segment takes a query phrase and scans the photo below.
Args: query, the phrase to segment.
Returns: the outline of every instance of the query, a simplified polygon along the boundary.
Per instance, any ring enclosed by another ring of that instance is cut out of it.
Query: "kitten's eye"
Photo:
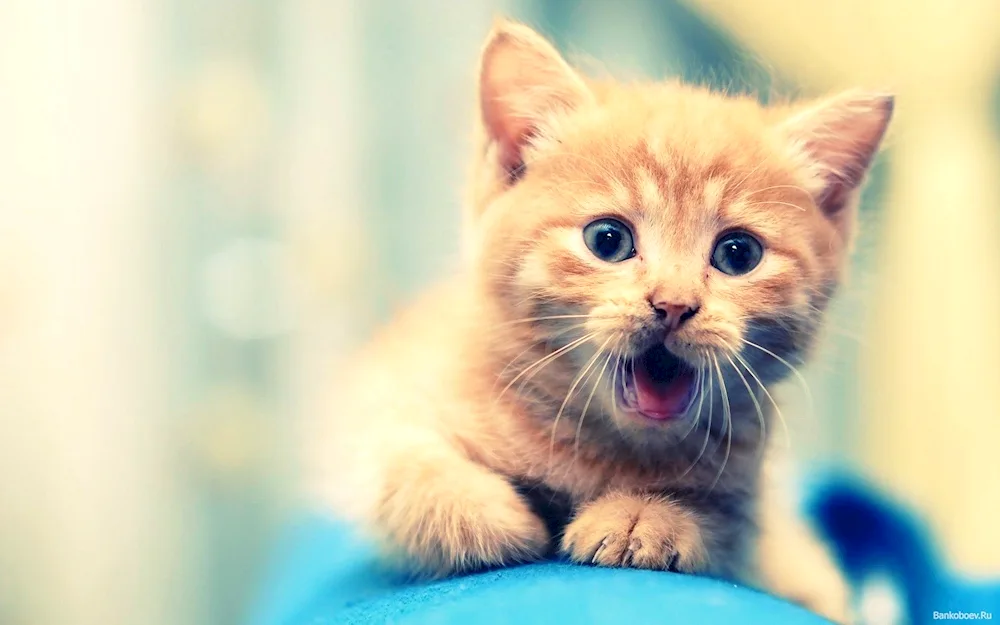
[[[742,275],[751,271],[760,263],[763,253],[763,248],[759,241],[751,235],[745,232],[733,232],[725,235],[718,241],[712,254],[711,263],[715,268],[724,273],[733,276]]]
[[[595,221],[587,225],[583,230],[584,240],[588,248],[599,258],[608,262],[619,262],[629,259],[635,255],[632,233],[628,227],[620,221],[609,218],[603,218]]]

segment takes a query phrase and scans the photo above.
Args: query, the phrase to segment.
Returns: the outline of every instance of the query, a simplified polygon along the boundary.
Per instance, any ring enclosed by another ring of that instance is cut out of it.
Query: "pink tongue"
[[[690,391],[690,374],[686,372],[681,374],[673,380],[665,384],[659,384],[651,379],[645,367],[637,366],[635,372],[635,386],[638,410],[651,419],[665,420],[680,415],[688,405]]]

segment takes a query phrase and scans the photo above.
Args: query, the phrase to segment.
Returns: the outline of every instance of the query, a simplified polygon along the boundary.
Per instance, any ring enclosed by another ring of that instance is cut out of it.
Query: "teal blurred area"
[[[801,87],[691,7],[673,0],[425,1],[298,0],[5,0],[0,12],[0,293],[0,563],[0,622],[7,624],[223,624],[244,622],[269,564],[276,534],[293,512],[298,428],[305,419],[329,409],[326,395],[337,370],[374,329],[423,288],[451,272],[459,260],[462,206],[475,110],[475,66],[479,47],[496,15],[514,16],[541,29],[584,68],[626,77],[678,77],[767,99],[795,94]],[[832,313],[829,331],[806,374],[809,391],[794,381],[781,393],[794,455],[814,469],[835,466],[863,471],[859,354],[883,228],[884,162],[866,192],[853,277]]]

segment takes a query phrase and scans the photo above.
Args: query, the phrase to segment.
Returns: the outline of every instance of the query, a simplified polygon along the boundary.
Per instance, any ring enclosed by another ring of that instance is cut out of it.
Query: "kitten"
[[[538,559],[556,549],[578,563],[702,573],[764,587],[836,620],[846,619],[846,589],[824,549],[792,512],[769,499],[773,486],[765,459],[774,406],[768,389],[790,374],[788,362],[807,352],[844,267],[854,230],[859,188],[890,120],[893,99],[882,94],[850,93],[816,102],[765,108],[749,97],[731,97],[680,84],[618,84],[589,81],[569,66],[546,40],[525,26],[502,21],[490,34],[482,55],[480,75],[481,143],[476,159],[469,218],[468,261],[455,277],[404,312],[351,364],[352,376],[332,418],[336,435],[315,437],[327,464],[317,475],[323,500],[373,534],[412,572],[432,576]],[[545,511],[538,500],[563,504]]]

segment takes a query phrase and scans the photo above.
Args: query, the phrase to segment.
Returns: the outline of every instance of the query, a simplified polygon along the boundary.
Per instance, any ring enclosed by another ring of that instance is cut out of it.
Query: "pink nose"
[[[687,304],[681,304],[655,300],[651,300],[650,302],[658,318],[664,321],[669,331],[675,330],[681,325],[696,314],[698,310],[698,306],[694,306]]]

